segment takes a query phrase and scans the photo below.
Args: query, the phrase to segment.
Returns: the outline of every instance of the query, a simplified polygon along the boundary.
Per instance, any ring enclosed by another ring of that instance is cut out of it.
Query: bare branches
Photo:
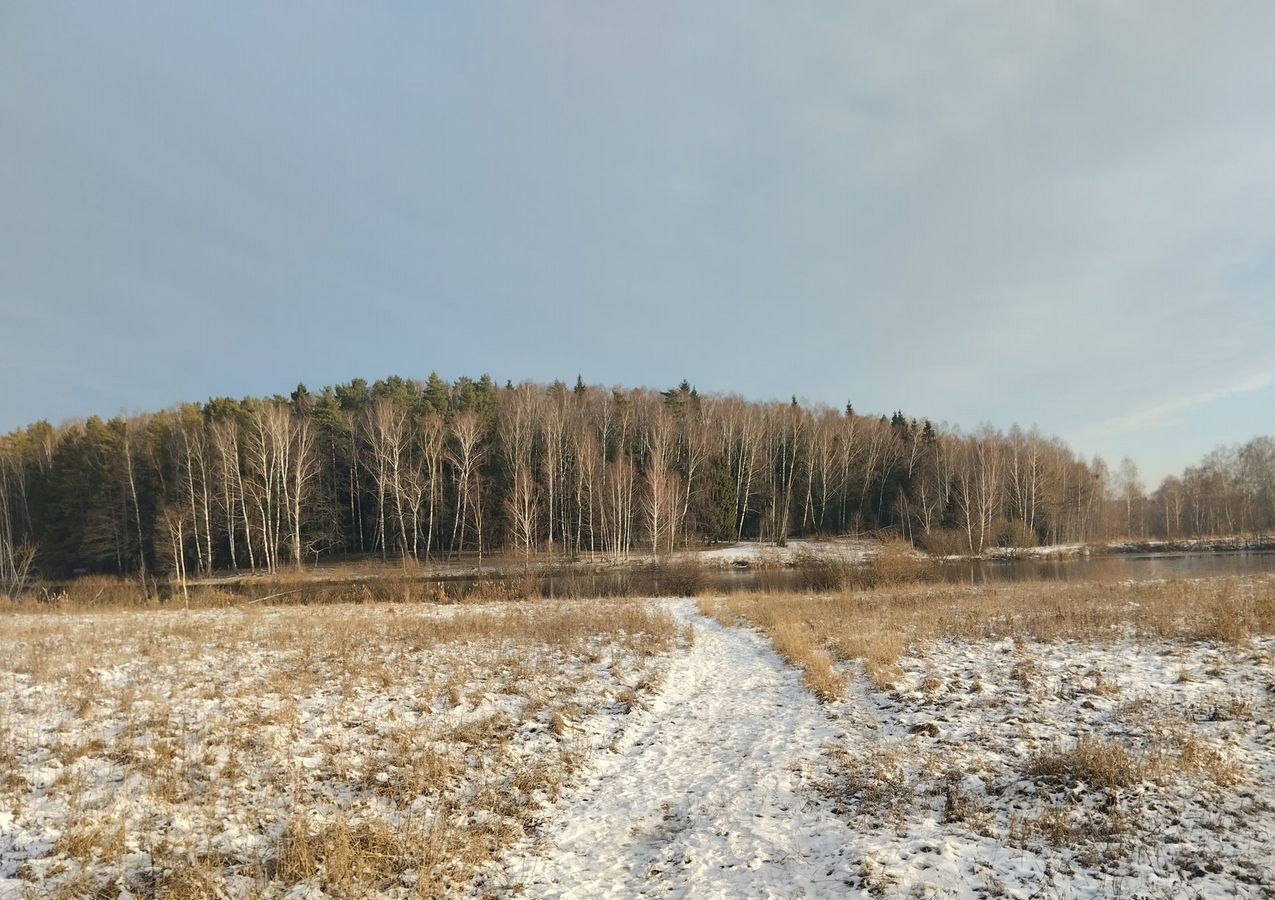
[[[1060,440],[1013,427],[1007,434],[986,427],[971,435],[896,413],[889,417],[698,394],[688,383],[664,392],[529,384],[498,388],[488,379],[447,382],[432,377],[425,385],[394,378],[372,385],[358,381],[316,394],[299,387],[291,399],[217,400],[128,419],[91,419],[54,428],[44,423],[0,437],[0,587],[12,591],[33,567],[63,574],[85,569],[146,573],[180,566],[203,572],[245,566],[272,572],[307,557],[366,552],[412,559],[509,548],[528,562],[536,551],[623,559],[636,550],[660,554],[701,542],[889,531],[941,552],[976,553],[1003,542],[1019,545],[1200,534],[1259,534],[1275,528],[1275,440],[1264,438],[1221,450],[1148,494],[1129,460],[1112,472],[1102,460],[1080,458]],[[169,521],[179,506],[183,513],[180,532]]]

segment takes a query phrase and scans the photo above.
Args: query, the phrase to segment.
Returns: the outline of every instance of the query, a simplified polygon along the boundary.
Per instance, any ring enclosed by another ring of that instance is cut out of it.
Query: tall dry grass
[[[0,594],[0,612],[82,612],[133,609],[218,609],[242,605],[437,604],[502,602],[542,599],[569,599],[697,596],[710,587],[710,571],[694,557],[670,557],[595,577],[595,573],[568,566],[521,571],[505,569],[481,577],[435,578],[424,567],[402,564],[359,567],[333,566],[311,572],[282,571],[275,574],[259,574],[221,582],[191,584],[184,590],[172,583],[145,583],[116,576],[91,575],[30,591],[17,599]]]
[[[824,593],[853,589],[857,590],[902,585],[934,579],[939,573],[933,562],[922,555],[908,542],[897,538],[891,538],[882,542],[875,553],[862,563],[853,562],[836,553],[809,551],[798,553],[791,564],[795,574],[795,589],[803,592]]]
[[[1187,581],[1110,583],[1043,581],[974,586],[931,583],[898,585],[814,596],[788,593],[736,595],[701,601],[701,611],[728,624],[750,623],[772,638],[783,654],[820,685],[819,695],[828,695],[833,683],[824,672],[823,653],[838,663],[861,661],[868,676],[881,687],[891,686],[897,673],[896,662],[911,644],[937,639],[1110,640],[1134,636],[1237,644],[1250,635],[1275,633],[1275,579],[1268,577],[1225,577]]]

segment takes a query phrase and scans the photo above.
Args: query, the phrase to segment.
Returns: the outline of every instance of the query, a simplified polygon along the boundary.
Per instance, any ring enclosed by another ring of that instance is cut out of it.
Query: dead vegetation
[[[219,611],[88,612],[7,616],[0,644],[0,689],[7,700],[0,721],[0,807],[14,816],[0,847],[15,876],[27,883],[33,896],[85,897],[127,889],[137,896],[281,895],[300,884],[334,896],[439,896],[456,890],[530,828],[572,774],[589,739],[578,723],[636,704],[659,683],[662,659],[685,635],[664,611],[635,601],[439,608],[414,606],[241,607]]]
[[[209,583],[192,583],[184,590],[168,582],[159,583],[106,575],[85,575],[57,585],[44,585],[26,592],[16,599],[0,593],[0,612],[85,612],[136,609],[219,609],[249,605],[422,604],[484,603],[544,599],[574,599],[697,596],[709,590],[712,571],[694,556],[671,556],[645,563],[599,573],[566,564],[519,571],[515,568],[494,569],[485,576],[440,577],[420,566],[408,564],[375,567],[329,566],[310,572],[284,572],[237,577]]]
[[[1112,741],[1106,741],[1087,736],[1082,738],[1072,747],[1063,750],[1044,753],[1032,757],[1025,768],[1025,773],[1036,779],[1052,781],[1064,787],[1082,786],[1102,790],[1110,790],[1129,787],[1143,780],[1149,773],[1149,767],[1144,760],[1139,759],[1122,744]]]
[[[856,592],[805,594],[784,593],[728,596],[701,601],[701,611],[728,624],[747,622],[773,638],[782,633],[783,653],[795,666],[821,668],[820,650],[840,663],[861,662],[869,678],[879,687],[890,688],[897,676],[897,662],[909,646],[940,639],[987,640],[1010,639],[1055,642],[1063,640],[1106,641],[1137,637],[1238,644],[1250,635],[1275,633],[1275,582],[1268,578],[1222,578],[1191,581],[1106,583],[1045,581],[972,586],[968,585],[903,583]]]
[[[1271,853],[1269,789],[1275,773],[1268,726],[1275,718],[1275,579],[1260,577],[1176,582],[1110,584],[1043,582],[972,586],[906,584],[857,592],[706,598],[700,609],[730,624],[749,624],[771,638],[777,652],[797,667],[833,718],[845,724],[845,736],[830,748],[834,766],[824,790],[873,850],[865,853],[854,886],[872,892],[918,896],[952,887],[912,852],[919,833],[947,842],[956,858],[978,860],[992,843],[1045,861],[1045,871],[1098,880],[1117,894],[1133,867],[1167,896],[1193,890],[1198,878],[1212,877],[1216,890],[1275,890],[1265,859]],[[1029,883],[1043,897],[1065,883],[1044,878]],[[971,862],[969,879],[991,878],[991,871]]]
[[[903,585],[934,579],[938,574],[933,562],[917,552],[909,542],[896,538],[883,541],[862,565],[837,554],[810,550],[798,553],[793,562],[795,577],[795,589],[800,592],[822,593]]]

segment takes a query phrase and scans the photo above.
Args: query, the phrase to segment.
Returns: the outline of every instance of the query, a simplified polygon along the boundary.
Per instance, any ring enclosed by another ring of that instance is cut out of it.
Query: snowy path
[[[532,897],[822,897],[847,895],[849,830],[810,789],[827,772],[820,750],[835,735],[818,705],[766,642],[746,630],[724,627],[699,615],[691,602],[675,602],[671,608],[680,620],[694,624],[694,648],[673,663],[662,691],[626,730],[615,753],[601,751],[585,784],[559,802],[533,856],[512,862],[505,875]]]

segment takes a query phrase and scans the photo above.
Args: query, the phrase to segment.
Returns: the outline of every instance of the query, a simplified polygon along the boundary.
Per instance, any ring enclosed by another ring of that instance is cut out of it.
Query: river
[[[1189,552],[1137,553],[1046,558],[961,560],[940,562],[935,566],[941,581],[972,584],[1038,580],[1085,580],[1114,581],[1130,579],[1170,579],[1275,573],[1275,551],[1209,551]],[[665,593],[658,577],[642,571],[627,570],[607,572],[554,574],[539,579],[544,596],[598,596],[638,593]],[[705,575],[708,584],[725,593],[789,590],[798,587],[801,575],[792,569],[710,569]],[[448,579],[448,589],[463,591],[474,583],[472,578]]]

